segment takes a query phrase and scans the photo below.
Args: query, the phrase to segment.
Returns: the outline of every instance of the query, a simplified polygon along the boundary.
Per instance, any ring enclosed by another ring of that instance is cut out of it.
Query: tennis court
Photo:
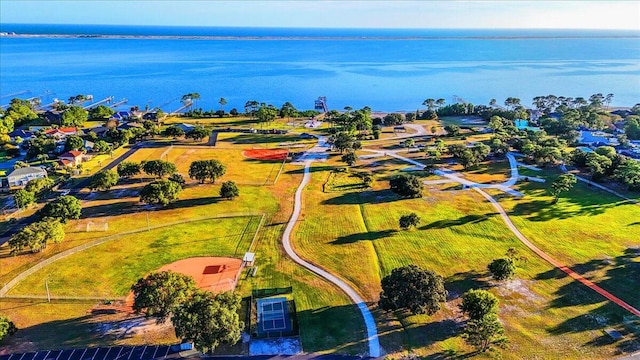
[[[259,333],[266,334],[275,332],[280,333],[286,333],[290,332],[292,328],[288,308],[287,299],[284,297],[279,297],[277,298],[270,298],[258,299],[256,304],[257,309]]]

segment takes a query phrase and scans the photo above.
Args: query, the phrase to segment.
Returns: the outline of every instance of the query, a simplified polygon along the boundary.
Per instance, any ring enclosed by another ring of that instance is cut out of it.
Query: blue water
[[[79,94],[92,94],[97,99],[111,96],[130,99],[128,105],[159,107],[171,112],[180,106],[179,98],[185,93],[198,92],[202,96],[197,105],[205,109],[219,108],[218,101],[222,96],[228,100],[227,110],[235,107],[241,110],[248,99],[280,106],[288,100],[301,109],[310,109],[318,96],[325,96],[331,109],[370,107],[381,111],[416,110],[426,98],[443,98],[450,103],[454,94],[476,104],[486,104],[493,98],[501,101],[510,96],[518,97],[528,106],[534,96],[551,94],[587,98],[594,93],[614,93],[612,106],[632,106],[640,101],[640,36],[639,32],[543,30],[481,30],[294,29],[170,27],[59,25],[23,25],[1,24],[0,31],[14,31],[20,34],[32,33],[82,34],[270,37],[276,40],[114,39],[76,38],[54,39],[1,37],[0,45],[0,104],[8,103],[12,94],[28,91],[19,97],[42,96],[44,102]],[[292,40],[287,37],[305,37],[305,40]],[[346,38],[320,40],[313,37]]]

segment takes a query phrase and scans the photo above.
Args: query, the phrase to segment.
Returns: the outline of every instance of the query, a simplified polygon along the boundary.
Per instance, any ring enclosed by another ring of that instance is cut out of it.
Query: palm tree
[[[224,112],[224,107],[227,103],[227,100],[223,97],[221,97],[218,103],[219,103],[221,107],[221,111],[222,109]]]
[[[438,108],[438,109],[442,107],[445,103],[445,100],[441,98],[440,98],[436,100],[436,104]]]
[[[614,95],[615,94],[609,93],[609,95],[608,93],[604,99],[604,103],[606,104],[606,110],[609,110],[609,107]]]
[[[427,110],[431,110],[434,108],[435,100],[431,98],[427,98],[429,99],[424,100],[422,104],[423,106],[427,107]]]
[[[496,99],[491,99],[489,103],[489,106],[494,107],[496,105],[497,101]]]

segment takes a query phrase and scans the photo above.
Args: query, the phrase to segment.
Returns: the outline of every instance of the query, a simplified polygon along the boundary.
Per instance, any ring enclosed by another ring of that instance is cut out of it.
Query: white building
[[[37,167],[25,167],[14,170],[7,176],[8,184],[10,188],[17,187],[24,188],[29,181],[35,179],[47,177],[47,173],[44,169]]]

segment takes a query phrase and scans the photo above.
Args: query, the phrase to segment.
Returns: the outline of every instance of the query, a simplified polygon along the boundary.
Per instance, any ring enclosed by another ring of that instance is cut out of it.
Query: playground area
[[[159,271],[171,271],[193,277],[197,286],[201,289],[217,293],[234,290],[242,267],[242,260],[233,258],[223,257],[195,257],[177,261],[166,265],[160,268]]]

